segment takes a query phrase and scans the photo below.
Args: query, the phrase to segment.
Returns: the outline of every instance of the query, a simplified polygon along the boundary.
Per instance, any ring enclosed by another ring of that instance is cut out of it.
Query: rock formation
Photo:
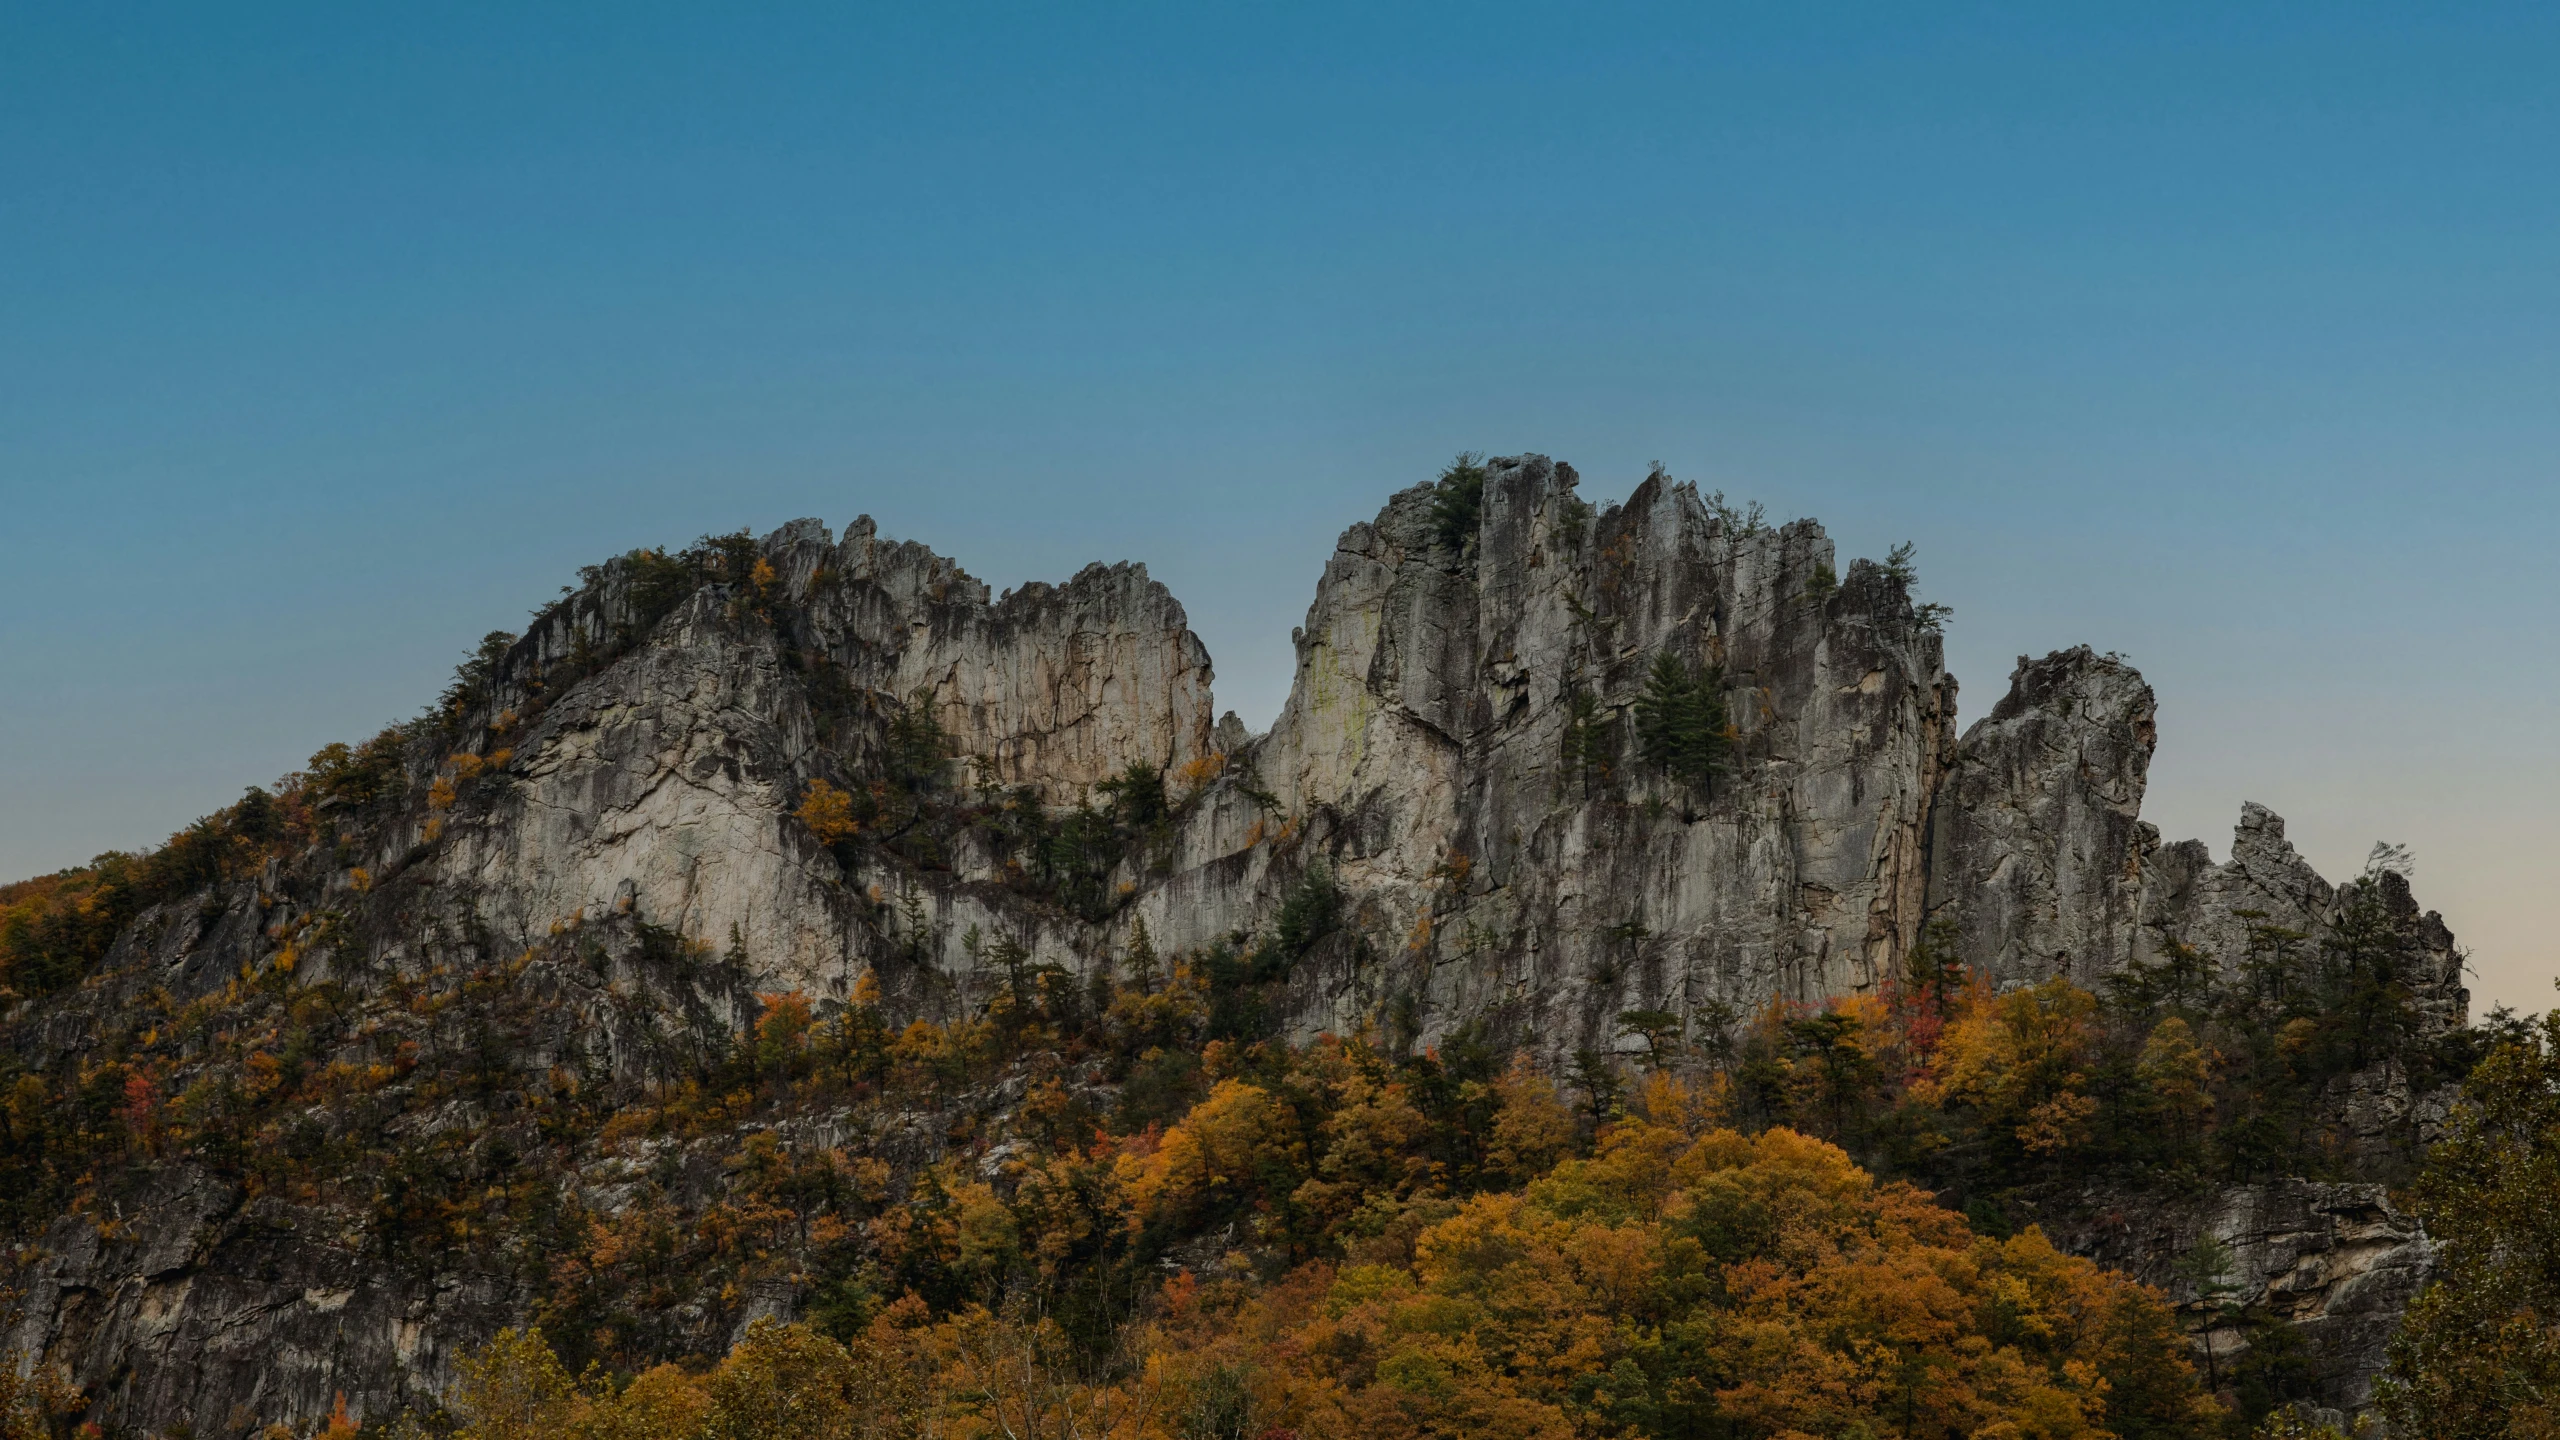
[[[2300,1338],[2301,1363],[2313,1372],[2327,1422],[2341,1427],[2370,1401],[2376,1364],[2406,1307],[2426,1281],[2434,1255],[2423,1229],[2395,1207],[2382,1185],[2286,1181],[2228,1187],[2199,1200],[2163,1202],[2160,1196],[2089,1192],[2053,1236],[2057,1242],[2152,1283],[2194,1309],[2200,1363],[2226,1368],[2240,1361],[2252,1338],[2230,1318],[2244,1312],[2289,1320]],[[2196,1263],[2199,1239],[2221,1246],[2219,1273]]]
[[[982,935],[1079,974],[1121,949],[1139,921],[1167,952],[1261,926],[1309,865],[1329,866],[1352,923],[1312,954],[1289,1017],[1300,1035],[1380,1024],[1426,1041],[1480,1026],[1562,1058],[1637,1044],[1616,1017],[1661,1010],[1702,1034],[1775,999],[1805,1001],[1878,987],[1934,920],[1950,921],[1963,959],[2005,985],[2065,976],[2087,988],[2183,943],[2229,970],[2276,932],[2315,933],[2343,903],[2253,804],[2223,865],[2193,841],[2164,846],[2139,813],[2154,736],[2153,695],[2129,664],[2081,648],[2019,663],[2006,695],[1961,737],[1937,627],[1898,565],[1838,564],[1818,524],[1762,525],[1657,474],[1605,509],[1581,500],[1572,468],[1532,456],[1490,462],[1473,514],[1418,486],[1342,535],[1296,638],[1296,681],[1268,734],[1213,720],[1210,660],[1174,598],[1136,565],[1101,566],[1002,596],[922,546],[799,520],[750,546],[759,576],[657,597],[646,556],[613,562],[514,641],[454,723],[487,734],[460,803],[411,805],[342,838],[338,856],[166,904],[128,927],[102,969],[126,989],[17,1003],[9,1043],[32,1065],[66,1054],[65,1008],[163,986],[182,1000],[214,992],[359,894],[366,929],[310,928],[300,963],[362,984],[520,953],[541,966],[564,927],[592,926],[594,973],[562,961],[556,987],[594,1021],[541,1042],[612,1071],[653,1043],[608,1024],[608,989],[646,966],[653,932],[730,959],[679,986],[708,1028],[736,1026],[760,990],[843,998],[869,978],[912,1014],[964,1004]],[[353,1375],[379,1395],[428,1396],[450,1378],[453,1353],[509,1316],[510,1282],[497,1276],[392,1277],[320,1217],[174,1167],[136,1215],[62,1217],[31,1264],[16,1348],[66,1358],[126,1425],[241,1434],[243,1417],[311,1422]],[[920,700],[953,738],[971,784],[1019,788],[1067,807],[1134,764],[1165,767],[1190,792],[1159,866],[1122,865],[1100,918],[1020,899],[998,855],[964,834],[935,869],[834,853],[792,815],[812,787],[888,744],[885,716]],[[2205,1227],[2236,1245],[2259,1288],[2347,1338],[2325,1394],[2360,1404],[2390,1320],[2425,1267],[2425,1240],[2369,1187],[2291,1185],[2232,1190],[2193,1214],[2087,1227],[2083,1247],[2150,1275]],[[1732,724],[1731,756],[1705,783],[1676,782],[1636,764],[1638,698],[1663,654],[1716,686]],[[2451,936],[2388,875],[2389,902],[2425,935],[2420,997],[2430,1027],[2461,1025],[2466,1004]],[[2376,1136],[2421,1124],[2442,1105],[2379,1076],[2339,1102]],[[577,1181],[610,1204],[610,1166]]]
[[[2032,661],[2021,657],[2007,693],[1987,717],[1966,731],[1935,805],[1930,850],[1932,911],[1954,923],[1968,960],[2004,982],[2035,981],[2059,975],[2089,987],[2130,959],[2154,833],[2138,817],[2155,731],[2153,694],[2129,665],[2083,647]]]
[[[1317,1026],[1344,1026],[1393,993],[1418,1001],[1427,1031],[1494,1012],[1557,1045],[1610,1045],[1610,1017],[1636,1003],[1684,1012],[1817,997],[1873,985],[1923,920],[1925,815],[1944,763],[1953,692],[1935,632],[1919,620],[1902,581],[1863,561],[1833,587],[1831,543],[1810,521],[1772,529],[1710,513],[1692,488],[1650,478],[1621,506],[1596,514],[1575,495],[1572,469],[1535,457],[1492,466],[1474,538],[1456,547],[1434,533],[1429,486],[1406,492],[1342,538],[1301,630],[1292,695],[1270,733],[1233,760],[1324,836],[1378,960],[1309,1016]],[[1635,775],[1631,712],[1653,658],[1667,651],[1721,674],[1738,729],[1738,762],[1703,791]],[[1194,924],[1179,882],[1147,916],[1159,934],[1191,940],[1224,921]],[[1579,697],[1601,753],[1569,765],[1565,740]]]

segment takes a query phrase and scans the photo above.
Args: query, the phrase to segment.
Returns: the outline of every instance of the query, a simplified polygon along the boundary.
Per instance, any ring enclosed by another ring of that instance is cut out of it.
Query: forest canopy
[[[1693,1097],[1657,1086],[1659,1118],[1633,1117],[1607,1128],[1591,1156],[1564,1160],[1524,1187],[1478,1194],[1403,1237],[1375,1237],[1339,1258],[1306,1262],[1266,1284],[1177,1273],[1145,1315],[1099,1360],[1080,1360],[1070,1336],[1031,1306],[971,1304],[938,1319],[923,1303],[901,1302],[838,1341],[810,1327],[759,1322],[718,1366],[574,1382],[538,1335],[509,1332],[468,1364],[453,1406],[471,1440],[524,1436],[703,1437],[873,1435],[1191,1437],[1456,1436],[1549,1440],[1580,1436],[2144,1436],[2194,1433],[2219,1412],[2196,1386],[2182,1336],[2158,1295],[2056,1250],[2036,1231],[1992,1241],[1908,1186],[1876,1183],[1834,1147],[1789,1131],[1692,1130]],[[1168,1132],[1156,1152],[1127,1166],[1132,1223],[1145,1223],[1184,1191],[1215,1184],[1199,1158],[1226,1149],[1220,1167],[1257,1165],[1256,1149],[1293,1144],[1279,1103],[1230,1082]]]

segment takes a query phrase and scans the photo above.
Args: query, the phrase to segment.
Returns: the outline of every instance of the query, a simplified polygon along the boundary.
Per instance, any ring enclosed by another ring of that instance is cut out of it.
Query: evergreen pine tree
[[[1713,773],[1727,766],[1727,719],[1719,671],[1703,676],[1670,649],[1657,655],[1645,687],[1634,707],[1640,751],[1646,764],[1680,782],[1704,790]]]
[[[1141,994],[1153,993],[1157,980],[1159,961],[1144,919],[1141,915],[1135,921],[1125,957],[1125,962],[1135,986]]]

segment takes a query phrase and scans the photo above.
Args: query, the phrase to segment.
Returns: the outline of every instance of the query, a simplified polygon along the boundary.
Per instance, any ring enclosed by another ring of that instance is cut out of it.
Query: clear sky
[[[419,711],[482,631],[515,627],[582,564],[636,545],[867,512],[1002,586],[1128,557],[1173,585],[1218,661],[1221,698],[1259,728],[1286,693],[1290,636],[1337,531],[1462,448],[1570,459],[1594,498],[1622,497],[1648,464],[1828,525],[1847,557],[1915,540],[1925,596],[1955,605],[1948,643],[1969,719],[1997,699],[2014,656],[2080,642],[2127,653],[2162,695],[2150,817],[2223,853],[2242,800],[2268,802],[2334,879],[2383,838],[2415,847],[2419,889],[2474,951],[2480,996],[2543,1009],[2560,956],[2547,913],[2560,837],[2560,577],[2560,6],[1739,6],[260,6],[9,6],[0,27],[0,872],[23,875],[146,843],[337,740]]]

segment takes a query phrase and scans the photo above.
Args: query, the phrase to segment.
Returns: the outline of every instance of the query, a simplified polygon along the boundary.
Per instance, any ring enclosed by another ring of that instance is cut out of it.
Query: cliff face
[[[1922,921],[1924,815],[1942,766],[1953,693],[1936,634],[1918,621],[1902,584],[1864,563],[1827,589],[1833,550],[1818,526],[1744,527],[1710,513],[1691,488],[1648,479],[1624,505],[1596,515],[1575,496],[1573,471],[1536,457],[1492,466],[1474,540],[1456,547],[1434,534],[1429,487],[1407,492],[1342,538],[1301,631],[1293,693],[1269,735],[1240,757],[1290,812],[1308,816],[1356,897],[1377,968],[1327,997],[1309,1022],[1343,1028],[1391,994],[1418,1006],[1427,1033],[1494,1012],[1558,1049],[1612,1044],[1611,1016],[1637,1005],[1685,1013],[1870,987]],[[1637,773],[1633,709],[1655,657],[1666,652],[1721,675],[1738,733],[1738,763],[1701,790]],[[1149,917],[1165,934],[1198,934],[1171,903]],[[1578,699],[1590,742],[1579,765],[1567,759]]]
[[[1580,500],[1571,468],[1532,455],[1489,465],[1478,510],[1455,525],[1432,486],[1406,491],[1342,536],[1299,632],[1292,694],[1267,735],[1213,721],[1210,660],[1170,593],[1127,564],[1002,596],[922,547],[800,520],[749,547],[758,569],[663,600],[642,560],[617,561],[541,617],[449,719],[469,751],[406,777],[448,788],[348,820],[332,848],[162,905],[133,922],[83,991],[15,1005],[9,1044],[31,1067],[78,1058],[77,1008],[200,1000],[278,963],[381,997],[511,961],[543,997],[540,1022],[492,1010],[474,1023],[523,1025],[539,1063],[630,1084],[662,1084],[685,1036],[727,1035],[776,990],[842,1001],[868,981],[900,1015],[966,1015],[992,992],[984,945],[1001,936],[1030,964],[1088,976],[1145,928],[1167,953],[1267,925],[1290,886],[1322,862],[1346,896],[1348,925],[1312,950],[1286,1001],[1297,1034],[1379,1025],[1426,1042],[1472,1026],[1562,1058],[1647,1043],[1619,1028],[1625,1011],[1662,1011],[1702,1036],[1767,1003],[1874,990],[1936,920],[1950,921],[1961,958],[2004,986],[2064,976],[2087,988],[2187,944],[2233,972],[2278,930],[2315,935],[2346,902],[2284,843],[2280,819],[2251,805],[2224,865],[2193,841],[2167,846],[2138,816],[2154,737],[2152,693],[2128,664],[2081,649],[2021,662],[2003,699],[1959,738],[1938,632],[1897,568],[1856,561],[1843,574],[1819,525],[1762,526],[1658,475],[1603,511]],[[532,1261],[386,1270],[343,1212],[316,1198],[250,1194],[202,1169],[174,1164],[125,1215],[64,1214],[25,1261],[16,1348],[64,1360],[119,1424],[213,1435],[317,1418],[341,1389],[386,1415],[450,1382],[453,1353],[521,1312]],[[977,829],[953,830],[929,864],[826,845],[792,814],[819,780],[844,784],[893,745],[892,718],[919,703],[942,724],[975,784],[1065,808],[1135,764],[1164,767],[1187,797],[1148,856],[1121,859],[1082,909],[1026,893],[1019,858]],[[2150,1228],[2089,1226],[2084,1248],[2150,1273],[2198,1227],[2226,1228],[2296,1310],[2345,1336],[2323,1395],[2359,1404],[2397,1308],[2425,1267],[2424,1239],[2368,1189],[2259,1187]],[[1639,763],[1638,697],[1666,653],[1717,691],[1733,726],[1728,763],[1703,783],[1674,782]],[[2388,874],[2372,881],[2423,944],[2416,989],[2428,1027],[2458,1027],[2466,1005],[2451,936]],[[2345,1125],[2379,1148],[2427,1125],[2443,1104],[2386,1074],[2359,1077],[2335,1098]],[[633,1202],[624,1164],[555,1136],[550,1184],[608,1216]],[[739,1315],[708,1310],[663,1321],[684,1344],[714,1344]],[[429,1130],[501,1123],[459,1098],[400,1122]],[[675,1021],[629,1019],[634,987],[657,995]],[[668,1160],[706,1188],[708,1160]],[[788,1311],[791,1294],[734,1303]]]
[[[2054,1227],[2055,1241],[2159,1287],[2190,1310],[2199,1364],[2226,1371],[2242,1363],[2264,1334],[2238,1322],[2243,1312],[2291,1326],[2316,1399],[2339,1425],[2370,1402],[2378,1362],[2405,1309],[2427,1280],[2434,1256],[2423,1228],[2393,1205],[2383,1185],[2286,1181],[2226,1187],[2201,1197],[2163,1200],[2159,1195],[2090,1190]],[[2205,1278],[2218,1293],[2201,1294],[2193,1258],[2200,1238],[2224,1246],[2223,1269]]]
[[[413,883],[436,894],[453,924],[482,926],[521,945],[562,919],[634,906],[652,922],[750,955],[762,989],[806,988],[841,998],[860,967],[863,943],[844,873],[789,816],[810,781],[830,772],[828,750],[859,755],[876,742],[864,725],[881,710],[922,696],[975,775],[1068,804],[1133,760],[1179,768],[1209,751],[1211,663],[1177,602],[1138,565],[1092,566],[1062,586],[1028,585],[990,605],[987,587],[918,544],[881,542],[866,517],[835,545],[816,521],[795,522],[762,542],[786,624],[745,624],[713,590],[696,591],[624,658],[574,685],[512,744],[509,783],[485,810],[459,813]],[[543,677],[630,621],[628,588],[609,583],[551,613],[511,651],[487,712],[529,708]],[[417,830],[383,834],[379,868],[397,872]],[[832,747],[821,734],[823,717],[845,732]]]
[[[2030,661],[2022,656],[2007,692],[1989,716],[1966,731],[1933,810],[1930,901],[1934,915],[1953,921],[1967,959],[2005,983],[2061,977],[2089,987],[2130,959],[2153,833],[2138,817],[2155,731],[2153,693],[2129,665],[2081,648]]]

